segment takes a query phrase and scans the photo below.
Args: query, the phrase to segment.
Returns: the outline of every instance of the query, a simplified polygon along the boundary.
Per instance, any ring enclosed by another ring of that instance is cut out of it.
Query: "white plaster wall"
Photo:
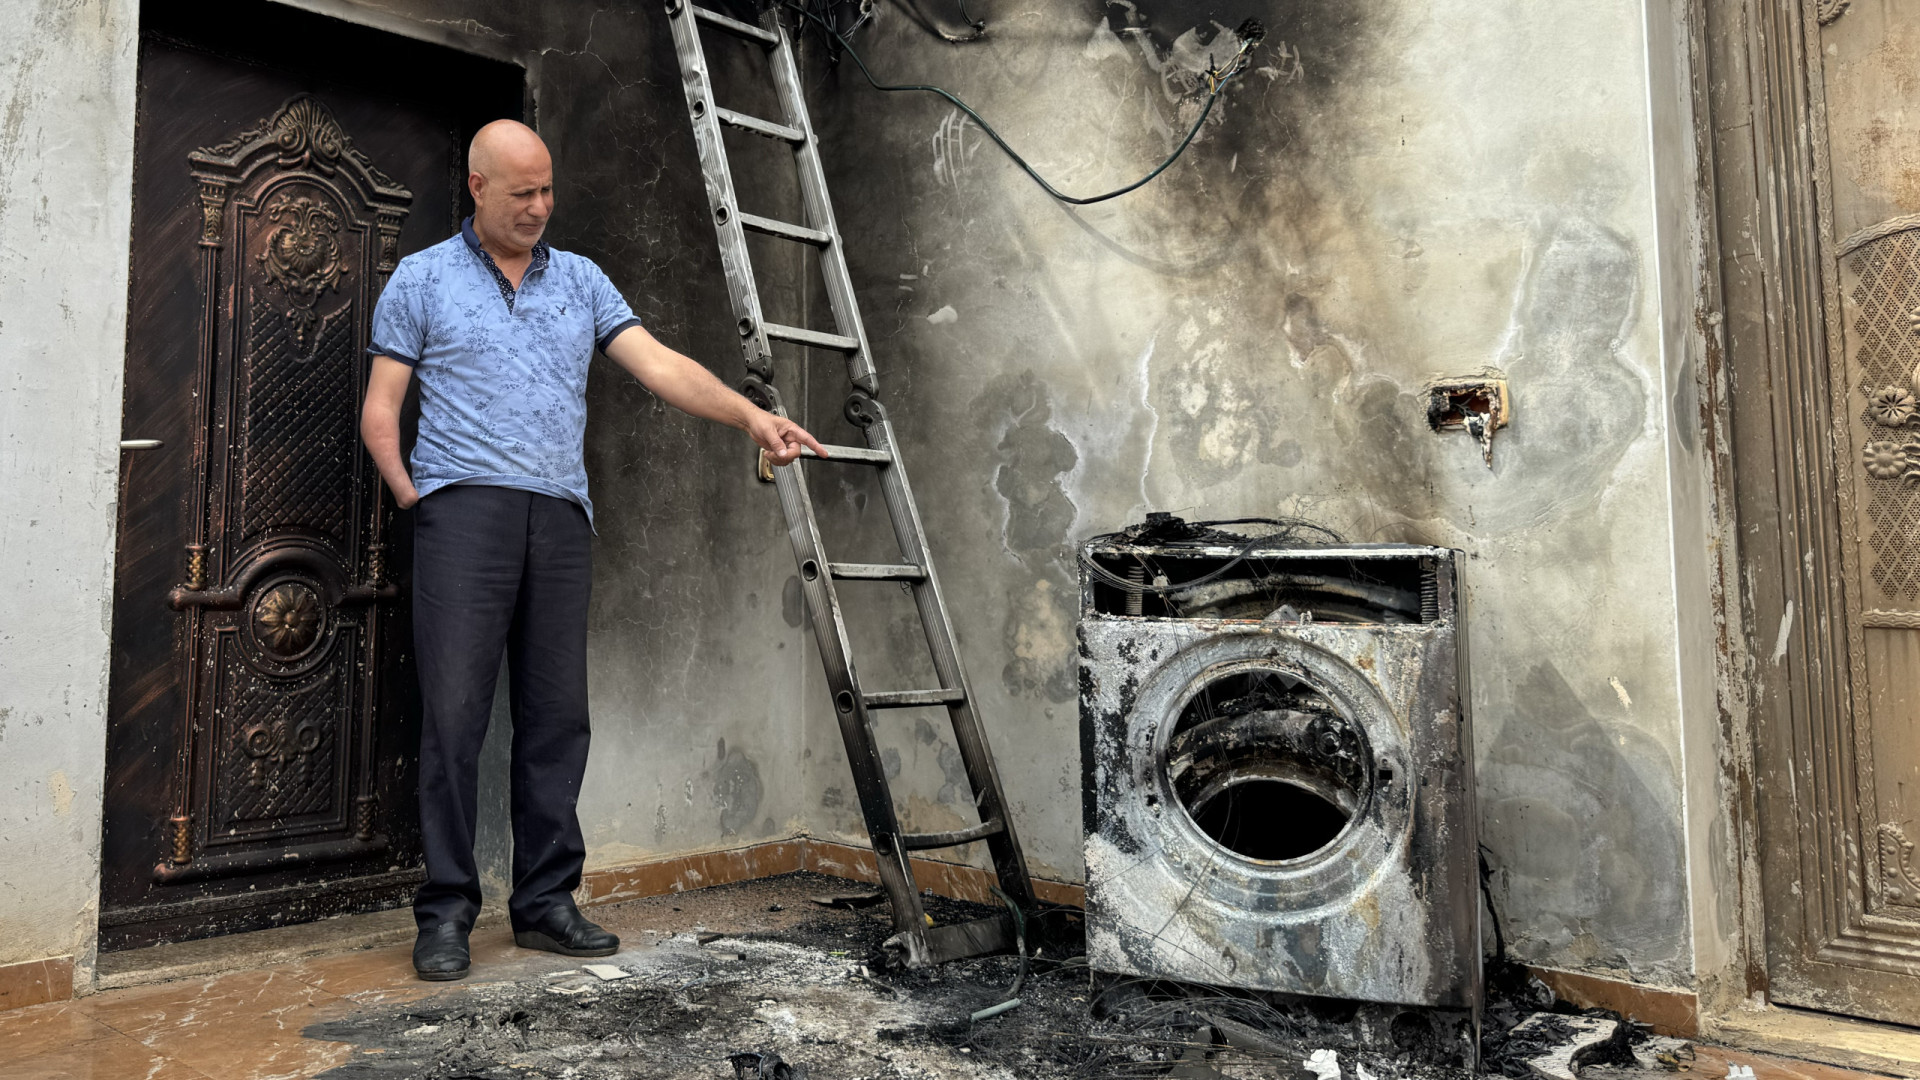
[[[133,142],[137,4],[132,0],[0,0],[0,160],[0,567],[0,758],[0,963],[72,955],[83,965],[75,981],[84,983],[95,931],[122,375]]]
[[[1722,507],[1716,506],[1712,461],[1726,450],[1713,444],[1716,433],[1706,419],[1715,399],[1709,358],[1718,341],[1717,293],[1712,287],[1718,254],[1711,246],[1711,177],[1704,168],[1692,91],[1697,74],[1690,68],[1690,5],[1684,0],[1646,0],[1648,124],[1660,299],[1674,598],[1674,649],[1679,680],[1683,802],[1694,988],[1701,993],[1703,1009],[1721,1008],[1741,996],[1746,977],[1737,905],[1739,872],[1732,810],[1738,800],[1729,788],[1729,749],[1722,733],[1717,674],[1719,670],[1718,579],[1723,570]]]

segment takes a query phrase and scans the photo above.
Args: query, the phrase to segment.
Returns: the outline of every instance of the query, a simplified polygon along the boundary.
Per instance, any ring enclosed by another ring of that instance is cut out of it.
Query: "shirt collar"
[[[494,261],[479,240],[472,224],[473,220],[472,216],[468,216],[461,222],[461,233],[464,241],[474,253],[484,260],[489,267],[493,267]],[[543,239],[532,248],[529,272],[546,269],[550,260],[550,247]]]

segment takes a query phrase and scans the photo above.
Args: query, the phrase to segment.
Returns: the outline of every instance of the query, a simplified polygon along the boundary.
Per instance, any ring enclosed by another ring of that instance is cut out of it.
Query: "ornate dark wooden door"
[[[143,39],[127,385],[102,912],[102,948],[112,949],[295,921],[402,902],[419,879],[413,762],[417,740],[403,583],[394,572],[408,557],[405,514],[396,518],[356,434],[373,304],[402,253],[443,239],[455,225],[464,140],[486,113],[328,86],[312,73],[260,65],[152,31]],[[494,73],[493,103],[516,100]]]

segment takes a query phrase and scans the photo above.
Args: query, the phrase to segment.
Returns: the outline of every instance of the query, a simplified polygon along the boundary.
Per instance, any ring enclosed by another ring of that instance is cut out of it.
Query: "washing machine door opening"
[[[1231,670],[1202,675],[1182,705],[1159,764],[1169,788],[1194,826],[1215,844],[1240,857],[1264,864],[1306,859],[1334,845],[1360,817],[1371,795],[1372,755],[1360,725],[1344,715],[1325,692],[1280,667],[1235,665]]]

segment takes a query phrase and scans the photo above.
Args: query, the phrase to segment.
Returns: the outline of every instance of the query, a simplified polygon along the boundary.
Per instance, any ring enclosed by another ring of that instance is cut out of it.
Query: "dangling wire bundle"
[[[1266,35],[1263,25],[1252,19],[1246,19],[1234,33],[1241,44],[1224,64],[1216,65],[1211,61],[1201,77],[1208,94],[1197,119],[1182,141],[1166,159],[1139,180],[1104,194],[1087,197],[1070,196],[1058,190],[1037,172],[979,113],[957,96],[941,87],[922,84],[889,85],[880,83],[848,40],[852,31],[843,33],[831,19],[813,11],[819,0],[782,0],[783,5],[811,23],[828,41],[830,48],[836,47],[852,58],[871,87],[884,92],[928,92],[943,98],[966,114],[1030,177],[1054,199],[1072,205],[1088,205],[1106,201],[1138,189],[1156,178],[1176,161],[1197,136],[1226,85],[1250,68],[1252,51]],[[867,18],[863,13],[856,27]]]
[[[1341,535],[1319,524],[1297,518],[1246,517],[1189,523],[1165,514],[1150,514],[1147,522],[1122,531],[1095,535],[1081,544],[1078,559],[1094,578],[1126,593],[1162,595],[1192,589],[1220,578],[1245,561],[1257,546],[1274,545],[1341,544]],[[1222,565],[1201,576],[1175,583],[1149,584],[1122,578],[1098,564],[1093,557],[1094,548],[1112,543],[1150,542],[1162,547],[1240,545],[1238,552]],[[1270,531],[1249,536],[1244,530],[1224,530],[1219,526],[1265,525]]]

